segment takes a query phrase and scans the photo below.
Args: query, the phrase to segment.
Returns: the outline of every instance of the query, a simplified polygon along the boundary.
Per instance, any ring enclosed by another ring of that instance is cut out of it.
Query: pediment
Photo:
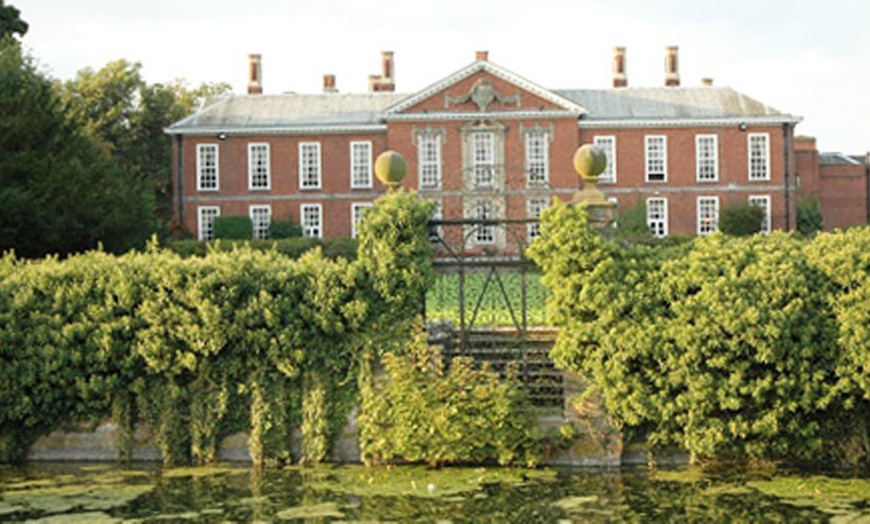
[[[477,61],[394,105],[385,111],[385,116],[408,117],[417,114],[451,114],[462,115],[501,113],[525,113],[533,111],[565,112],[580,115],[586,111],[583,107],[572,101],[487,61]]]

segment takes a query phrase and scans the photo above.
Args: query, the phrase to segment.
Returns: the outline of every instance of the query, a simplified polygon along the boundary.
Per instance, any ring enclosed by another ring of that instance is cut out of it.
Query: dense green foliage
[[[180,79],[167,83],[148,84],[141,75],[141,64],[119,59],[108,63],[99,70],[88,68],[80,69],[74,79],[56,85],[58,93],[67,106],[73,119],[92,139],[96,141],[119,163],[126,179],[146,184],[153,192],[156,215],[161,224],[168,224],[172,217],[172,138],[163,131],[171,124],[187,116],[206,99],[228,93],[231,87],[224,83],[204,83],[194,89]]]
[[[269,239],[280,239],[302,237],[303,233],[301,226],[291,220],[273,220],[270,222],[269,229]]]
[[[866,277],[870,262],[862,251],[870,241],[870,229],[853,230],[847,234],[820,235],[810,244],[780,233],[742,238],[715,234],[675,248],[626,247],[607,241],[589,226],[583,208],[555,205],[544,216],[541,238],[531,246],[530,255],[546,271],[543,280],[554,292],[547,311],[561,332],[552,354],[558,365],[590,377],[590,393],[600,394],[609,413],[619,425],[647,435],[652,444],[677,444],[698,457],[743,457],[819,459],[848,448],[848,460],[867,459],[866,433],[868,388],[865,367],[870,341],[867,336],[870,303]]]
[[[814,198],[799,200],[797,206],[796,227],[798,232],[806,236],[811,236],[823,229],[823,216],[820,209],[818,200]]]
[[[28,23],[21,19],[19,10],[11,5],[4,5],[4,0],[0,0],[0,40],[9,37],[13,37],[17,34],[19,36],[24,36],[27,32],[29,28]]]
[[[442,360],[438,349],[428,344],[425,333],[420,330],[407,353],[391,353],[384,356],[385,373],[370,382],[369,387],[363,387],[363,405],[359,422],[361,434],[361,452],[366,463],[388,463],[397,460],[426,463],[430,467],[461,463],[479,463],[496,460],[499,464],[518,464],[533,465],[539,460],[537,422],[531,405],[515,374],[509,370],[505,381],[487,367],[475,369],[470,358],[457,357],[447,366]]]
[[[282,239],[272,240],[214,241],[208,242],[193,240],[181,240],[168,242],[166,248],[183,257],[194,256],[203,256],[212,251],[231,251],[244,246],[260,251],[273,251],[294,258],[299,258],[305,253],[317,247],[321,248],[324,256],[328,258],[335,258],[340,257],[352,260],[356,258],[358,243],[356,239],[345,238],[321,239],[306,237],[294,237]]]
[[[746,236],[758,233],[761,229],[765,215],[763,209],[757,205],[753,205],[747,202],[732,202],[727,204],[722,208],[719,219],[719,229],[722,233],[735,236]]]
[[[0,251],[15,249],[19,256],[36,257],[51,253],[67,254],[94,248],[101,242],[107,250],[118,252],[143,245],[154,225],[152,200],[145,186],[124,176],[120,166],[70,118],[67,109],[55,93],[50,80],[38,71],[30,58],[22,54],[18,45],[7,40],[0,44],[0,133]]]
[[[274,251],[263,252],[244,247],[231,251],[211,250],[206,256],[184,258],[155,248],[118,257],[95,251],[61,260],[54,258],[27,262],[7,253],[0,265],[0,462],[20,460],[34,438],[68,424],[111,417],[120,425],[122,452],[128,454],[135,422],[148,422],[166,463],[213,461],[219,439],[234,431],[249,430],[251,455],[258,464],[291,460],[290,434],[293,428],[301,428],[304,459],[315,462],[324,459],[356,398],[358,364],[379,356],[383,340],[406,340],[431,277],[431,250],[425,226],[432,207],[414,195],[392,194],[380,199],[361,228],[359,257],[354,261],[326,258],[316,249],[295,261]]]
[[[611,232],[614,238],[627,243],[649,243],[654,241],[654,236],[647,222],[646,209],[644,202],[638,199],[638,202],[625,210],[616,220],[616,228]]]
[[[228,215],[224,216],[219,216],[214,219],[214,238],[220,240],[250,240],[253,236],[253,223],[250,217],[246,215]]]

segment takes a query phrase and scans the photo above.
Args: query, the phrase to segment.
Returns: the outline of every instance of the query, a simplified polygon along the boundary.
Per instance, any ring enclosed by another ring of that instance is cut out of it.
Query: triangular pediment
[[[386,109],[384,113],[386,117],[410,117],[416,114],[451,114],[462,115],[502,113],[554,112],[578,115],[585,113],[585,109],[577,103],[486,60],[478,60]]]

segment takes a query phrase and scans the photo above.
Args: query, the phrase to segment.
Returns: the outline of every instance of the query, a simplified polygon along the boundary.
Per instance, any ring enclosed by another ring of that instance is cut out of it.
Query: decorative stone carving
[[[459,97],[453,97],[445,93],[445,109],[449,109],[453,105],[457,105],[472,102],[478,106],[479,111],[485,112],[494,101],[506,105],[513,104],[519,109],[521,102],[519,92],[511,96],[506,96],[497,92],[492,84],[486,78],[480,78],[474,84],[467,94]]]
[[[420,128],[415,125],[412,125],[411,136],[412,145],[417,146],[418,144],[418,137],[422,135],[438,136],[442,146],[446,143],[447,134],[446,127],[442,125],[443,126],[434,127],[430,125]]]

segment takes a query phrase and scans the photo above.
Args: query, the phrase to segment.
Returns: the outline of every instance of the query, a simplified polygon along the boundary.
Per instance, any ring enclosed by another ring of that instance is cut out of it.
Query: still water
[[[711,474],[695,469],[548,469],[450,468],[434,471],[414,467],[372,468],[353,466],[257,470],[240,464],[203,468],[165,469],[146,464],[124,467],[102,464],[61,464],[39,463],[21,467],[0,467],[0,522],[68,523],[73,522],[311,522],[496,522],[500,523],[641,522],[870,522],[870,478],[844,478],[808,473],[773,474],[769,472]]]

